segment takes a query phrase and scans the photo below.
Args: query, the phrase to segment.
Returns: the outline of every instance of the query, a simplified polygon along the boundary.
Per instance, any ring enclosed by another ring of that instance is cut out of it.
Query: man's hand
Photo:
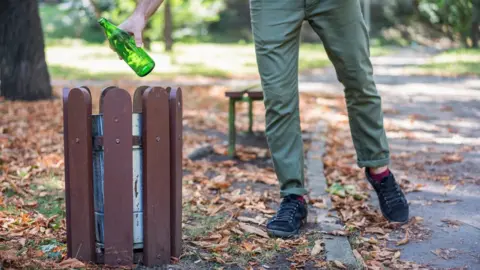
[[[147,22],[145,16],[137,13],[134,13],[126,20],[121,24],[118,27],[121,29],[134,36],[135,41],[137,47],[142,47],[143,43],[143,31],[145,27]]]
[[[164,0],[137,0],[137,6],[135,10],[131,16],[118,26],[121,29],[134,36],[135,42],[137,47],[142,47],[143,43],[143,31],[149,18],[155,13],[163,1]]]

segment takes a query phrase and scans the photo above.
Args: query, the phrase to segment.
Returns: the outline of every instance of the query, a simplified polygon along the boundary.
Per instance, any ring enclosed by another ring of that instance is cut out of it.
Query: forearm
[[[161,4],[162,4],[163,0],[138,0],[138,3],[136,8],[134,12],[135,13],[139,15],[144,16],[145,20],[147,20],[154,14]]]

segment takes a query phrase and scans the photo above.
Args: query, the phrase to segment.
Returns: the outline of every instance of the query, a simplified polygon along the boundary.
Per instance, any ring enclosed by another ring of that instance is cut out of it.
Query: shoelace
[[[399,205],[403,205],[403,200],[402,198],[400,189],[398,185],[394,184],[390,186],[385,185],[387,184],[382,183],[381,193],[386,203],[389,208],[394,208]]]
[[[291,201],[286,201],[281,203],[280,208],[277,213],[273,220],[278,221],[292,222],[299,206],[300,206],[301,201],[289,200]]]

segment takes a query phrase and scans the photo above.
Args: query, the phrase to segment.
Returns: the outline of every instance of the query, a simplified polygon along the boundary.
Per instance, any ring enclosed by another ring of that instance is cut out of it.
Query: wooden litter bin
[[[64,109],[65,183],[67,224],[67,241],[68,257],[73,257],[86,262],[103,263],[114,266],[140,263],[149,266],[164,265],[169,263],[171,257],[179,257],[181,253],[182,179],[182,102],[181,89],[142,86],[136,89],[132,103],[131,96],[124,90],[113,86],[103,89],[100,101],[100,114],[92,115],[92,104],[90,92],[87,86],[63,90]]]

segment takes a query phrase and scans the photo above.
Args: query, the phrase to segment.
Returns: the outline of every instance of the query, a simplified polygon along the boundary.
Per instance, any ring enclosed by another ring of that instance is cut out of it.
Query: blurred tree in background
[[[421,0],[417,2],[417,9],[421,18],[428,20],[432,25],[436,27],[452,40],[460,40],[465,47],[469,47],[473,44],[469,44],[468,39],[471,34],[472,10],[472,0]]]
[[[391,43],[406,45],[412,42],[422,43],[426,39],[435,39],[446,37],[452,41],[459,42],[466,47],[472,46],[475,32],[472,20],[472,2],[480,0],[371,0],[371,37]],[[152,41],[164,41],[166,50],[172,49],[173,41],[188,42],[252,42],[250,21],[249,4],[248,0],[166,0],[159,10],[151,19],[145,32],[145,44],[148,50]],[[89,42],[104,42],[105,38],[96,23],[98,17],[104,16],[116,24],[120,24],[135,8],[136,0],[49,0],[59,4],[42,7],[42,12],[48,13],[43,17],[50,18],[44,27],[49,37],[68,37],[81,38]],[[318,42],[318,39],[308,26],[302,33],[302,41],[307,42]],[[392,38],[384,31],[397,31],[398,35]],[[54,10],[54,5],[57,12],[53,14]],[[53,16],[48,16],[49,11]]]
[[[47,99],[52,97],[52,89],[50,83],[50,79],[45,58],[44,43],[44,38],[40,21],[37,2],[30,0],[0,0],[0,95],[9,100],[32,100]]]
[[[474,29],[472,18],[474,5],[472,4],[480,0],[373,0],[371,9],[372,19],[372,31],[371,35],[382,39],[389,38],[384,32],[386,30],[396,30],[398,34],[397,37],[408,43],[400,44],[405,45],[412,41],[423,43],[427,40],[433,40],[445,37],[454,42],[459,42],[465,47],[469,47],[473,45],[474,34],[478,33],[478,26]]]
[[[218,20],[219,16],[219,12],[223,9],[224,4],[224,0],[166,0],[161,6],[159,10],[150,20],[144,33],[145,45],[148,49],[152,40],[167,41],[167,49],[172,47],[173,40],[188,41],[201,41],[207,38],[209,24]],[[88,42],[104,42],[105,38],[101,30],[97,24],[97,19],[103,16],[118,25],[132,13],[136,5],[136,0],[64,0],[57,4],[43,7],[43,12],[49,13],[53,13],[53,9],[59,9],[60,13],[53,17],[51,21],[45,23],[46,32],[49,32],[48,36],[53,38],[60,37],[82,38]],[[65,33],[74,25],[75,33]]]

